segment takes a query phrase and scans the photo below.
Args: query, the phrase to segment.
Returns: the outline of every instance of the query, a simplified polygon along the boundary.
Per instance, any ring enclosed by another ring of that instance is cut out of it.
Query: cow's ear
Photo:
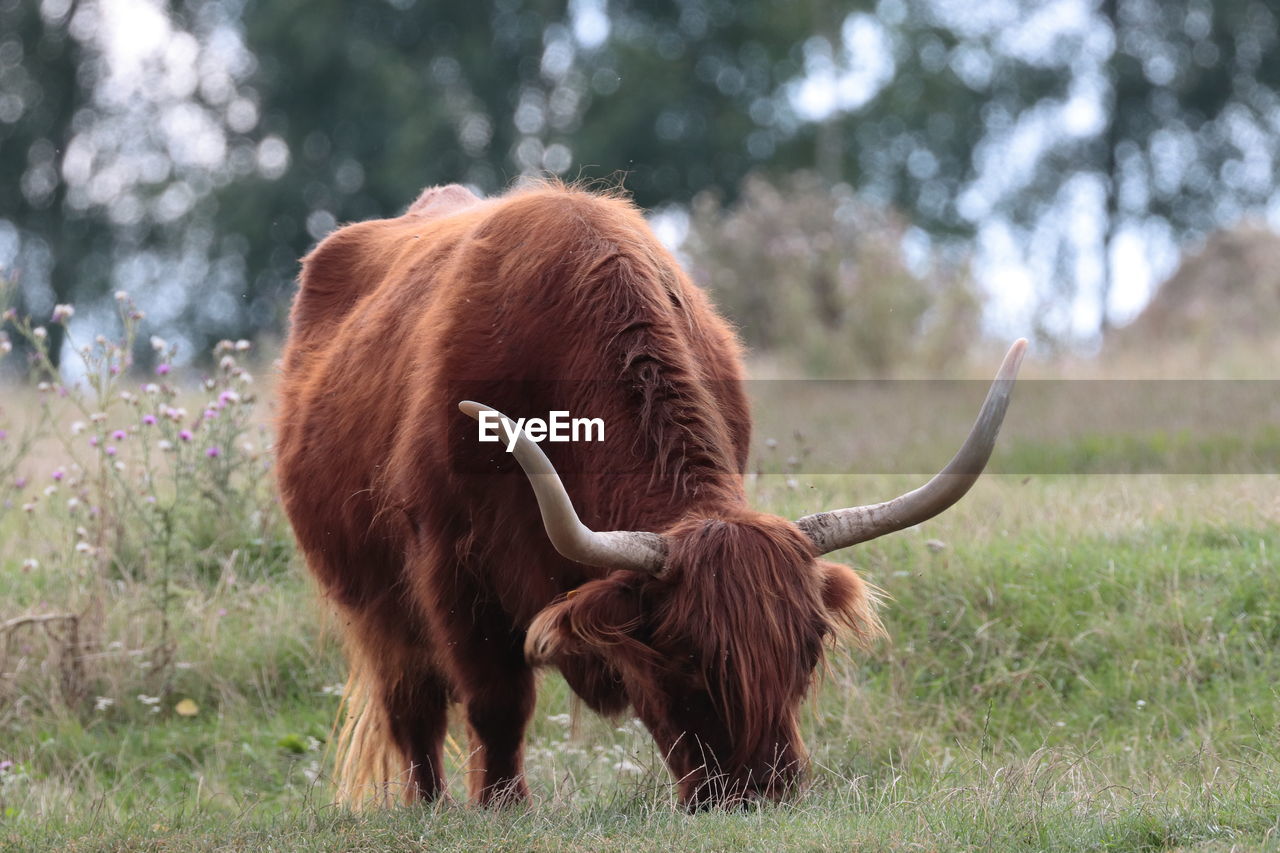
[[[877,612],[883,596],[880,589],[868,583],[854,570],[842,564],[819,560],[817,566],[821,582],[821,597],[827,617],[828,629],[833,634],[844,635],[856,644],[862,646],[885,634]]]
[[[533,620],[526,635],[525,654],[527,661],[534,666],[550,665],[563,656],[591,653],[599,654],[644,648],[634,636],[642,621],[640,598],[636,576],[630,572],[617,572],[608,577],[588,582],[568,593],[562,598],[543,609]]]

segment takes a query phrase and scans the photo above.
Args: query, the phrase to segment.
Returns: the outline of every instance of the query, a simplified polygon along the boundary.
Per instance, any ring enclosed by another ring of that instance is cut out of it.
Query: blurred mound
[[[1280,338],[1280,235],[1258,225],[1246,225],[1211,235],[1200,251],[1186,258],[1172,276],[1160,286],[1149,304],[1132,323],[1114,332],[1110,343],[1119,351],[1129,351],[1167,345],[1189,346],[1202,351],[1229,346],[1269,344]]]

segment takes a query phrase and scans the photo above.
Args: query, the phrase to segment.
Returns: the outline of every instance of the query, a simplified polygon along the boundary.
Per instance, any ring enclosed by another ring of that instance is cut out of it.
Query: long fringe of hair
[[[350,668],[334,726],[337,738],[331,738],[337,803],[357,811],[369,808],[384,808],[412,802],[413,785],[408,762],[392,738],[384,707],[379,697],[381,686],[372,667],[352,648],[348,653]]]

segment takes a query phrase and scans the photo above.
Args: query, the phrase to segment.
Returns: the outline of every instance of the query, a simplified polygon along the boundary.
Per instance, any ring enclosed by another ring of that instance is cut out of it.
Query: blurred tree
[[[78,78],[82,50],[66,29],[70,6],[59,15],[43,13],[38,4],[7,0],[0,9],[0,91],[0,215],[0,254],[9,258],[23,287],[19,296],[19,306],[48,312],[56,302],[70,302],[78,285],[101,293],[105,288],[100,265],[92,264],[93,228],[66,205],[67,184],[61,178],[61,150],[72,135],[72,119],[84,103],[83,88]],[[52,329],[51,352],[59,353],[62,327]]]
[[[777,183],[749,175],[735,206],[726,210],[713,192],[696,196],[686,249],[695,275],[710,288],[718,305],[740,324],[744,340],[755,349],[772,351],[812,374],[888,376],[915,367],[937,372],[958,363],[979,335],[980,306],[963,258],[950,258],[922,247],[918,232],[885,206],[862,203],[847,184],[832,185],[815,173],[801,171]]]
[[[260,61],[252,82],[262,102],[261,145],[274,151],[273,168],[227,186],[219,196],[219,226],[244,236],[251,275],[248,321],[253,328],[280,328],[300,255],[339,222],[399,214],[425,185],[466,182],[488,193],[501,189],[522,171],[541,169],[549,157],[568,158],[568,151],[544,150],[536,134],[548,120],[543,78],[545,28],[564,13],[560,1],[459,3],[448,0],[406,0],[354,4],[338,0],[275,0],[249,3],[244,14],[246,40]]]
[[[1109,97],[1102,131],[1089,141],[1088,155],[1069,145],[1045,158],[1048,169],[1064,173],[1064,162],[1076,171],[1095,171],[1104,189],[1103,273],[1100,298],[1102,331],[1110,327],[1109,303],[1115,271],[1110,256],[1123,229],[1166,228],[1178,242],[1237,220],[1248,210],[1262,208],[1276,193],[1280,128],[1280,27],[1276,5],[1252,0],[1103,0],[1100,11],[1112,37],[1104,68]]]
[[[43,312],[58,302],[129,286],[198,351],[209,339],[280,327],[300,254],[341,221],[396,214],[426,185],[457,180],[494,193],[525,172],[620,181],[647,207],[690,202],[698,191],[715,187],[730,205],[746,175],[815,169],[830,182],[847,182],[866,202],[895,209],[936,241],[967,240],[995,221],[1013,235],[1010,243],[1067,268],[1044,297],[1047,308],[1072,302],[1077,282],[1096,282],[1104,308],[1109,302],[1106,254],[1126,235],[1157,232],[1179,240],[1274,197],[1280,52],[1274,12],[1265,0],[1084,0],[1047,6],[1037,0],[1000,0],[978,5],[949,0],[498,0],[463,4],[439,0],[170,0],[137,0],[129,5],[133,31],[112,33],[111,4],[95,0],[0,0],[0,265],[22,268],[27,305]]]
[[[217,288],[233,278],[200,204],[217,183],[229,180],[227,135],[252,128],[257,113],[237,87],[252,62],[235,35],[233,9],[212,0],[173,10],[158,0],[144,0],[125,6],[88,0],[0,0],[0,268],[11,269],[20,281],[20,306],[40,316],[59,303],[74,302],[100,324],[114,316],[110,293],[119,286],[133,287],[161,325],[186,326],[190,320],[234,320],[235,308]],[[62,327],[51,326],[51,354],[60,356]]]
[[[939,65],[970,83],[972,94],[953,89],[926,117],[900,111],[913,136],[936,121],[960,130],[953,156],[938,156],[937,142],[927,145],[940,177],[966,175],[958,184],[946,178],[939,193],[921,184],[916,200],[894,195],[923,225],[931,223],[929,194],[954,201],[955,220],[971,229],[996,219],[1007,223],[1020,245],[1048,260],[1039,277],[1054,284],[1042,296],[1042,316],[1057,313],[1057,332],[1068,331],[1077,289],[1093,285],[1100,331],[1110,327],[1117,242],[1127,234],[1145,247],[1155,238],[1173,246],[1270,204],[1278,192],[1276,152],[1280,144],[1280,48],[1274,4],[1253,0],[1085,0],[1073,14],[1054,13],[1035,2],[993,4],[988,15],[940,0],[908,0],[907,22],[934,18],[954,36],[933,49],[939,61],[919,53],[922,66]],[[915,84],[901,71],[880,97],[890,100]],[[868,140],[857,140],[850,156],[866,156]],[[930,74],[918,77],[928,90]]]

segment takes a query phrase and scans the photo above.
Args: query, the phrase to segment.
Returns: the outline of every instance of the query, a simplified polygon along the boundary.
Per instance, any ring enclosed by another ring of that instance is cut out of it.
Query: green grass
[[[27,628],[22,690],[0,697],[0,757],[18,762],[0,785],[0,849],[474,850],[865,849],[1075,850],[1258,849],[1280,846],[1280,564],[1280,485],[1275,477],[1107,476],[985,479],[957,509],[923,527],[840,553],[893,596],[884,617],[893,640],[858,658],[836,649],[805,714],[806,738],[815,759],[812,786],[794,803],[744,812],[687,815],[676,809],[669,779],[648,738],[632,722],[583,716],[576,727],[566,724],[572,701],[557,675],[545,677],[527,751],[535,802],[526,808],[484,813],[459,802],[356,816],[331,806],[324,753],[343,675],[340,651],[301,568],[232,583],[189,568],[179,584],[177,667],[162,685],[148,679],[145,606],[123,589],[112,591],[99,618],[104,646],[86,665],[87,695],[69,709],[58,692],[56,666],[41,667],[41,634]],[[752,485],[758,505],[792,517],[822,505],[872,501],[906,484],[900,477],[761,478]],[[20,571],[21,553],[0,543],[0,596],[7,616],[58,599],[51,573]],[[456,799],[465,790],[456,746],[449,780]],[[191,718],[174,711],[184,697],[199,705]],[[11,518],[3,544],[21,540]],[[162,696],[155,712],[139,696]],[[99,695],[114,703],[95,711]]]

